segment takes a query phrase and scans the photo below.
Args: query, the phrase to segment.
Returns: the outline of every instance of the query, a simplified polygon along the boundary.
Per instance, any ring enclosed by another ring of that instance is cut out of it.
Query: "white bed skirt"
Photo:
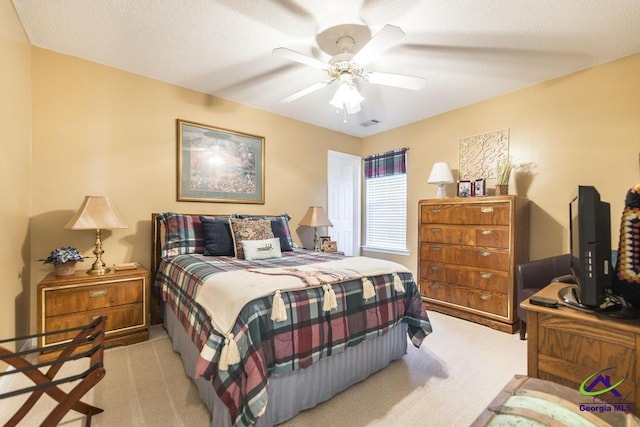
[[[258,419],[256,427],[269,427],[287,421],[302,411],[313,407],[387,366],[391,361],[401,358],[407,351],[407,324],[401,323],[382,336],[362,343],[343,352],[321,360],[310,367],[284,375],[274,376],[269,379],[268,398],[268,406],[264,415]],[[164,312],[164,325],[172,341],[174,350],[180,353],[187,375],[193,380],[199,391],[200,397],[212,413],[212,427],[232,427],[230,417],[226,407],[217,396],[210,381],[200,378],[194,379],[195,365],[199,352],[172,311],[165,307]]]

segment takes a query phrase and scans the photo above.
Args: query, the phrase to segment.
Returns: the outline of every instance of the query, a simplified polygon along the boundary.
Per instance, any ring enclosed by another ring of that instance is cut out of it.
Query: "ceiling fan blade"
[[[423,88],[426,82],[425,78],[396,74],[377,72],[367,72],[364,77],[365,81],[370,83],[390,86],[413,90],[419,90]]]
[[[298,99],[309,94],[325,87],[334,81],[330,79],[315,84],[304,89],[298,91],[289,96],[284,98],[279,101],[283,103],[288,103]]]
[[[311,57],[292,50],[284,47],[281,47],[273,49],[273,53],[281,56],[290,60],[294,61],[322,70],[327,70],[330,68],[330,64],[326,63]]]
[[[398,43],[404,38],[405,34],[401,28],[387,24],[377,33],[353,56],[352,61],[362,66],[366,66],[370,62],[376,57]]]

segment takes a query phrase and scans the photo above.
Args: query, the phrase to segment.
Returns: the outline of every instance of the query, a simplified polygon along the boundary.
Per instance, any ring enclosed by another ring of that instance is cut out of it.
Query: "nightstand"
[[[106,315],[105,347],[129,344],[149,340],[149,309],[150,293],[149,274],[146,269],[139,267],[135,269],[108,272],[103,275],[90,275],[83,271],[77,271],[73,276],[57,277],[52,271],[38,284],[37,292],[38,315],[37,313],[38,333],[42,333],[72,328],[88,324],[97,316]],[[39,337],[38,346],[44,348],[70,340],[78,331],[70,332]],[[54,359],[58,352],[51,351],[40,354],[40,361]]]

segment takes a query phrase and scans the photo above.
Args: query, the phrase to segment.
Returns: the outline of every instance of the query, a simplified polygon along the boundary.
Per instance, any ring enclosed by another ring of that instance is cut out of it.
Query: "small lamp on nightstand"
[[[318,234],[318,227],[332,226],[332,224],[328,218],[323,208],[319,206],[310,206],[307,212],[298,225],[305,226],[314,227],[314,251],[319,253],[320,249]]]
[[[66,229],[81,230],[92,229],[96,229],[96,239],[93,254],[97,257],[91,269],[87,271],[88,274],[97,275],[105,274],[108,270],[102,260],[102,255],[104,252],[102,248],[101,229],[120,229],[128,227],[117,212],[111,201],[106,196],[86,196],[80,208],[64,227]]]
[[[437,198],[446,198],[446,185],[454,182],[453,174],[447,162],[436,162],[433,166],[432,170],[428,179],[429,184],[438,184],[437,194]]]

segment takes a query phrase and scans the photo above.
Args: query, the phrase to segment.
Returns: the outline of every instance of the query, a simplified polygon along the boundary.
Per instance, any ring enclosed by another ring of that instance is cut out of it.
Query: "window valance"
[[[406,174],[407,161],[406,157],[407,147],[398,149],[365,157],[364,159],[364,171],[365,179],[395,175],[400,174]]]

